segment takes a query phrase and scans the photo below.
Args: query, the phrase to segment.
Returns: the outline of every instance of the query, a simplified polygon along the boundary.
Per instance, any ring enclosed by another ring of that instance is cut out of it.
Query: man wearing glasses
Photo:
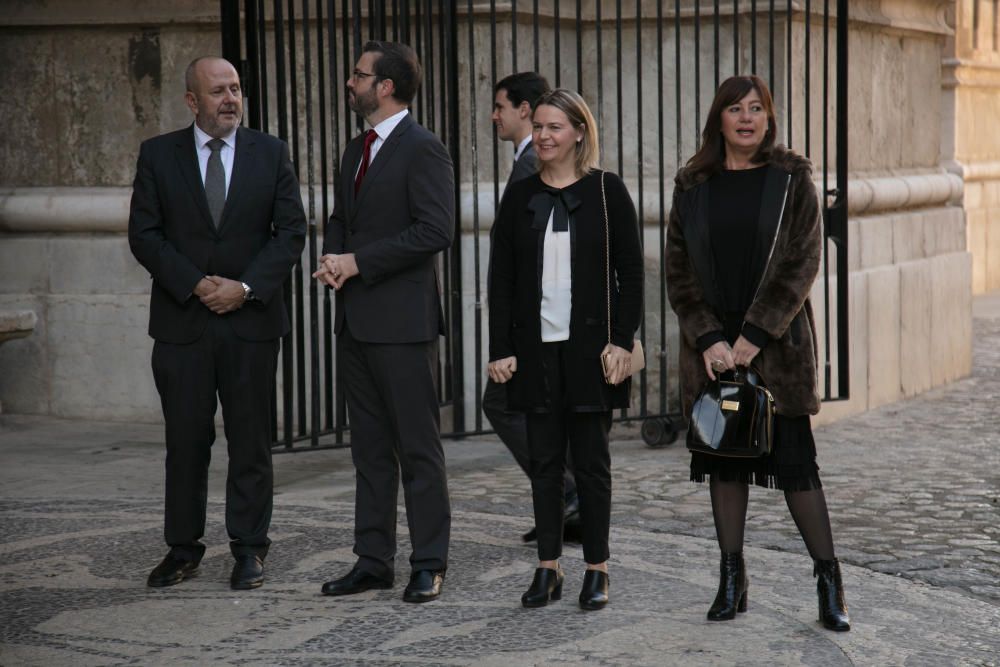
[[[324,595],[346,595],[393,586],[397,493],[401,471],[411,546],[411,576],[402,598],[408,602],[426,602],[438,597],[446,568],[450,531],[450,510],[435,380],[438,337],[444,333],[435,256],[452,244],[454,224],[454,187],[452,163],[440,139],[415,122],[407,110],[420,84],[421,68],[413,49],[403,44],[372,40],[366,44],[347,85],[349,105],[372,128],[346,145],[336,190],[334,211],[327,225],[321,262],[314,276],[336,291],[337,360],[342,373],[350,420],[352,457],[356,470],[355,536],[356,565],[344,576],[323,585]]]

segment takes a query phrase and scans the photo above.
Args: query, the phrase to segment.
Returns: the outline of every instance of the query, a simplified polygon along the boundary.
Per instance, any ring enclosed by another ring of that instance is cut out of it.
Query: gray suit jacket
[[[363,150],[363,135],[354,138],[345,148],[334,208],[324,238],[323,253],[354,253],[361,274],[347,281],[336,296],[335,332],[340,334],[346,321],[354,338],[365,343],[399,344],[431,341],[444,333],[435,256],[451,245],[454,233],[455,201],[452,161],[441,141],[407,114],[385,141],[372,161],[355,198],[353,181]]]

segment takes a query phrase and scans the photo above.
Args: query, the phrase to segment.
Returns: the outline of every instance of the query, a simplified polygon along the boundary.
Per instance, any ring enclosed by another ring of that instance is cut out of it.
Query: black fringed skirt
[[[772,453],[767,456],[756,458],[731,458],[692,452],[691,467],[691,481],[704,482],[707,477],[714,475],[721,481],[746,483],[768,488],[775,488],[785,491],[804,491],[822,488],[816,458],[816,450],[809,415],[791,417],[775,415]]]

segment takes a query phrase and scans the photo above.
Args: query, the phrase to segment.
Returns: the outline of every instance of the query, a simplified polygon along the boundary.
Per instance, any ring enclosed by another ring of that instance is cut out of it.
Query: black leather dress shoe
[[[380,578],[372,574],[355,567],[343,577],[326,583],[322,587],[322,594],[336,596],[357,594],[372,589],[390,589],[393,585],[393,581]]]
[[[560,599],[564,580],[564,575],[561,569],[545,568],[536,568],[532,583],[529,588],[521,597],[522,605],[527,608],[536,608],[546,606],[549,601],[555,601]]]
[[[426,570],[417,570],[411,573],[409,582],[404,591],[403,598],[404,602],[420,603],[434,600],[440,595],[442,583],[445,575],[444,571]]]
[[[579,604],[582,609],[587,610],[597,610],[601,609],[608,603],[609,597],[608,593],[609,583],[608,573],[598,570],[589,569],[585,571],[585,575],[579,599]]]
[[[263,584],[264,578],[264,568],[262,559],[257,555],[244,554],[236,557],[236,561],[231,574],[230,582],[232,590],[247,590],[257,588]]]
[[[193,561],[179,559],[169,553],[152,571],[148,577],[147,582],[148,587],[163,587],[175,585],[181,583],[184,579],[196,576],[198,572],[198,563]]]

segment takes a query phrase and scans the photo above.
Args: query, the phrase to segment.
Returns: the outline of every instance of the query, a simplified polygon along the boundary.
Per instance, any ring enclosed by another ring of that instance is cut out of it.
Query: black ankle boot
[[[536,568],[532,583],[528,590],[522,596],[522,605],[527,608],[533,608],[545,606],[548,602],[560,599],[564,578],[562,569]]]
[[[579,604],[582,609],[587,610],[598,610],[604,607],[608,603],[609,599],[608,591],[609,585],[609,578],[607,573],[599,570],[591,569],[586,569],[585,575],[579,599]]]
[[[746,574],[742,551],[731,553],[722,553],[720,564],[720,580],[717,595],[707,615],[707,619],[711,621],[721,621],[733,619],[737,612],[745,612],[747,608],[747,600],[748,578]]]
[[[817,577],[817,584],[819,619],[826,629],[837,631],[850,631],[850,624],[838,560],[834,559],[831,560],[814,560],[814,577]]]

